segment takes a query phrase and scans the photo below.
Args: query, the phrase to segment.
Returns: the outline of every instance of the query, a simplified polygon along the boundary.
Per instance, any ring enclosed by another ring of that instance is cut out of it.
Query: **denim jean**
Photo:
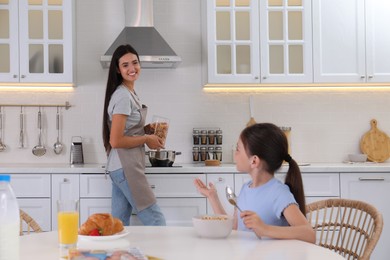
[[[130,219],[133,209],[137,216],[144,225],[153,226],[166,226],[165,218],[161,211],[160,207],[156,203],[147,208],[137,212],[137,209],[135,203],[131,194],[131,191],[124,173],[123,169],[119,169],[114,171],[110,172],[110,177],[112,181],[112,200],[111,204],[112,210],[112,215],[117,218],[121,220],[125,226],[129,226],[130,222]]]

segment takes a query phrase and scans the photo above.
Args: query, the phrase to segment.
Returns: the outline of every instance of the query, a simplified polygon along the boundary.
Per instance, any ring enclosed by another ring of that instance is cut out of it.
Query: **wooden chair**
[[[42,230],[38,223],[27,214],[27,213],[20,209],[20,236],[21,236],[25,234],[30,234],[31,230],[35,232],[42,232]],[[23,232],[23,223],[26,223],[27,225],[27,232]]]
[[[383,221],[382,214],[373,206],[367,203],[360,201],[344,199],[328,199],[308,204],[306,207],[307,217],[312,226],[317,232],[317,239],[316,244],[334,251],[338,253],[347,259],[357,259],[368,260],[374,249],[380,237],[383,226]]]

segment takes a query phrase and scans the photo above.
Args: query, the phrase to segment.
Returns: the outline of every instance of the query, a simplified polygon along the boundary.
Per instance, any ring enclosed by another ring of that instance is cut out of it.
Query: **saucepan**
[[[181,154],[181,152],[177,152],[173,150],[162,150],[156,151],[152,150],[154,151],[148,151],[147,150],[146,155],[148,155],[149,161],[151,163],[152,167],[172,167],[173,164],[175,160],[175,156]]]

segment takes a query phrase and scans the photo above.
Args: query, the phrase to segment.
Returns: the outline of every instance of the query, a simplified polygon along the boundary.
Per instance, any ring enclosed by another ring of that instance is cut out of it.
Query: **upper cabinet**
[[[253,0],[210,0],[207,7],[208,49],[208,75],[209,83],[264,83],[287,82],[311,82],[312,77],[311,22],[311,8],[310,1],[302,0],[271,0],[267,1]]]
[[[0,0],[0,82],[25,83],[35,83],[39,82],[50,83],[73,83],[73,0]]]
[[[314,82],[356,82],[360,83],[373,82],[390,82],[390,63],[388,62],[390,58],[390,35],[387,31],[387,27],[390,23],[390,1],[376,0],[315,0],[313,3],[313,36],[314,64]]]
[[[279,83],[297,84],[297,83],[376,83],[390,82],[390,36],[386,27],[390,22],[390,1],[377,0],[221,0],[207,0],[207,7],[208,83],[258,84]]]

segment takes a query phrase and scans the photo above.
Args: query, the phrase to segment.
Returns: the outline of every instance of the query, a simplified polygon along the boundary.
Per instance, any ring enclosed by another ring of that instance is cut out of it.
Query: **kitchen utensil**
[[[172,150],[160,150],[158,151],[148,151],[147,150],[146,155],[148,155],[149,161],[151,163],[152,167],[171,167],[173,164],[175,160],[175,156],[181,154],[181,152],[177,152]]]
[[[36,156],[42,156],[46,153],[46,149],[42,144],[41,137],[42,139],[42,127],[41,116],[41,112],[39,108],[38,117],[38,126],[39,132],[38,141],[38,145],[37,145],[33,148],[32,153]]]
[[[253,105],[253,96],[250,96],[249,100],[250,112],[250,119],[248,123],[247,122],[247,127],[251,126],[252,125],[256,124],[256,122],[254,118]]]
[[[3,119],[2,115],[1,108],[0,106],[0,152],[5,151],[7,147],[4,143],[3,145],[2,139],[2,135],[3,133],[2,128],[3,130],[3,122],[2,117]]]
[[[233,190],[230,186],[226,186],[225,190],[227,199],[228,199],[229,203],[236,207],[241,213],[243,211],[238,207],[237,202],[237,198]]]
[[[84,163],[83,152],[82,141],[82,137],[80,136],[73,136],[71,142],[70,162],[72,164],[82,164]],[[75,139],[79,139],[78,141]]]
[[[24,148],[24,118],[23,109],[21,106],[20,115],[20,126],[19,143],[19,148]]]
[[[59,113],[59,109],[57,106],[56,123],[57,135],[57,139],[56,144],[55,142],[53,146],[55,154],[57,154],[57,155],[61,153],[63,149],[63,145],[59,140],[59,134],[60,136],[59,127],[59,120],[60,118]]]
[[[363,154],[367,154],[368,160],[376,162],[383,162],[387,160],[390,156],[390,140],[386,133],[383,132],[377,128],[377,120],[373,119],[370,121],[371,129],[365,134],[364,134],[360,142],[360,148]]]

